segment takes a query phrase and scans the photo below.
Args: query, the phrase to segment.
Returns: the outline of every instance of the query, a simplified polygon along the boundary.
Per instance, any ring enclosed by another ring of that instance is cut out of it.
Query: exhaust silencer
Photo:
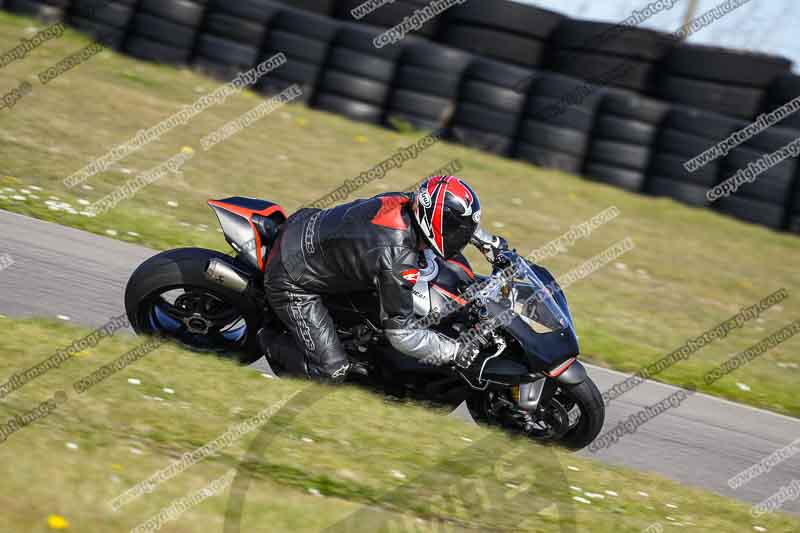
[[[204,272],[206,278],[225,287],[238,293],[243,293],[247,288],[250,280],[243,274],[238,271],[227,263],[218,259],[211,259],[208,263]]]

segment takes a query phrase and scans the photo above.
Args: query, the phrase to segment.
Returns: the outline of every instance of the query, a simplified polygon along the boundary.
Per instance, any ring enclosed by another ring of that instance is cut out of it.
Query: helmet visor
[[[450,209],[445,209],[444,220],[443,225],[444,257],[448,259],[461,252],[470,241],[478,226],[478,223],[474,221],[472,216],[468,216],[458,215]]]

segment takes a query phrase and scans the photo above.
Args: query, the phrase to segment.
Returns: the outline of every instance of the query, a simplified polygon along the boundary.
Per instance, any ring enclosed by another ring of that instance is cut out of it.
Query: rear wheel
[[[194,351],[213,353],[234,358],[244,363],[254,362],[260,355],[257,332],[262,320],[262,308],[246,294],[240,294],[206,278],[205,270],[210,260],[217,259],[236,266],[236,260],[221,253],[204,249],[188,248],[168,251],[154,256],[140,265],[131,277],[126,288],[125,301],[127,315],[134,330],[139,334],[163,335]]]

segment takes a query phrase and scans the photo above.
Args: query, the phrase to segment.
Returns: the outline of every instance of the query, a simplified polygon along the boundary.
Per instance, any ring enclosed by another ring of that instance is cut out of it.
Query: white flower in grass
[[[94,190],[94,186],[93,188],[92,186],[87,184],[83,184],[81,187],[85,190],[90,190],[88,191]]]
[[[179,203],[175,201],[169,201],[165,204],[167,204],[167,206],[175,208],[179,207]]]
[[[92,218],[96,217],[96,214],[94,212],[88,211],[80,211],[79,214],[86,217]]]
[[[314,440],[310,438],[306,437],[304,437],[300,440],[305,443],[314,443]]]
[[[570,486],[570,489],[579,492],[583,492],[583,491],[580,487],[574,486]]]
[[[746,384],[739,382],[736,383],[736,384],[739,389],[743,391],[747,392],[751,391],[751,387]]]
[[[140,385],[142,381],[136,378],[128,378],[127,382],[130,384],[135,385]]]
[[[315,496],[321,496],[321,494],[319,490],[315,488],[309,488],[308,491],[311,494]]]
[[[761,526],[753,526],[753,529],[758,532],[761,533],[768,531],[767,529]]]
[[[567,468],[572,471],[580,471],[580,469],[574,466],[570,465]]]
[[[617,497],[620,495],[617,492],[609,490],[606,490],[605,493],[610,496]]]
[[[168,388],[166,387],[162,389],[162,391],[168,394],[174,394],[175,392],[172,388]]]
[[[573,500],[574,500],[580,503],[589,504],[590,506],[591,502],[591,501],[579,496],[573,496]]]
[[[27,198],[24,196],[19,195],[15,195],[11,197],[14,200],[21,201],[25,201]]]
[[[666,507],[673,509],[677,509],[678,507],[678,506],[674,504],[669,503],[664,505],[666,505]]]
[[[58,314],[56,318],[63,321],[69,321],[72,319],[69,317],[70,316]]]
[[[397,470],[392,470],[391,472],[392,476],[398,479],[404,480],[407,476],[401,472]]]
[[[649,494],[646,492],[640,491],[639,490],[638,495],[645,497],[649,497]]]
[[[77,203],[81,205],[86,206],[92,204],[89,201],[82,198],[77,200]]]
[[[76,450],[80,447],[75,443],[71,442],[67,442],[66,445],[67,448],[72,450]]]
[[[615,267],[620,270],[624,270],[623,271],[627,270],[627,265],[623,264],[625,263],[618,262],[616,264],[615,262]]]
[[[135,237],[140,237],[140,233],[139,235],[137,232],[129,231],[126,233],[128,236]]]
[[[584,495],[592,499],[605,499],[605,496],[601,494],[590,492],[584,492]]]
[[[112,236],[117,236],[118,234],[119,233],[115,230],[111,229],[106,229],[105,232],[107,235]]]
[[[28,187],[28,188],[34,191],[41,192],[43,189],[40,187],[33,185],[32,185]]]
[[[23,194],[27,195],[31,194],[31,191],[28,189],[22,188],[24,189],[20,189],[19,193],[20,191]]]
[[[137,455],[142,455],[143,453],[143,451],[137,448],[130,447],[132,448],[129,449],[132,454]]]

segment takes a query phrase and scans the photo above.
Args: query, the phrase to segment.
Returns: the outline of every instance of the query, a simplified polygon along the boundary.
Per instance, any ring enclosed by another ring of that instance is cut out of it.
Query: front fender
[[[577,385],[585,381],[588,377],[585,367],[577,359],[570,367],[558,376],[555,380],[560,383],[566,385]]]

